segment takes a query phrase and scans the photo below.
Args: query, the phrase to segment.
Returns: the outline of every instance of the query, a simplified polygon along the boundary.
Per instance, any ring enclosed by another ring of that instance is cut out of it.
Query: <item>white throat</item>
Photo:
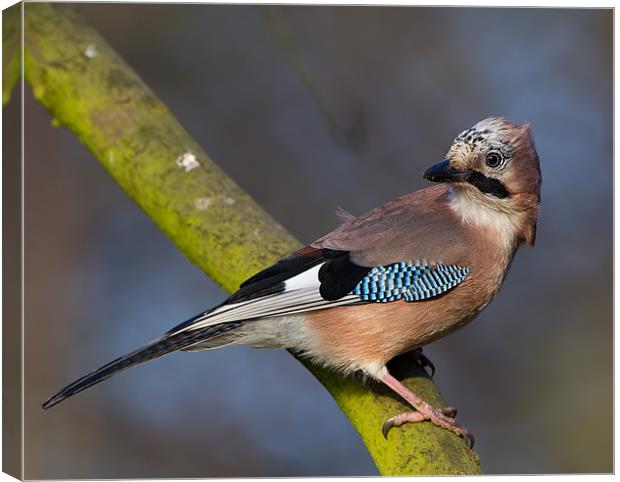
[[[495,200],[479,192],[474,188],[468,186],[460,189],[450,188],[450,207],[460,218],[463,223],[477,226],[490,231],[497,236],[499,244],[509,250],[515,249],[521,222],[520,212],[512,210],[503,200]]]

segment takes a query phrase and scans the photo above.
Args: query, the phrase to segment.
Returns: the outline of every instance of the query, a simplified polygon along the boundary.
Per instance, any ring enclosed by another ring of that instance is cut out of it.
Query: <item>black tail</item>
[[[43,403],[42,408],[47,409],[76,394],[104,380],[121,371],[180,349],[188,347],[199,342],[204,341],[227,332],[239,326],[240,322],[230,322],[224,324],[209,326],[203,328],[168,334],[124,356],[117,359],[82,377],[64,388],[59,392]]]

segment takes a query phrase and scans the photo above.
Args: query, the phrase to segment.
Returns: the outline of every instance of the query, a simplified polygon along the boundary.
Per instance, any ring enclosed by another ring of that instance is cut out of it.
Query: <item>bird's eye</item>
[[[488,167],[494,168],[498,167],[501,164],[502,160],[502,155],[497,152],[491,152],[486,155],[486,157],[485,161]]]

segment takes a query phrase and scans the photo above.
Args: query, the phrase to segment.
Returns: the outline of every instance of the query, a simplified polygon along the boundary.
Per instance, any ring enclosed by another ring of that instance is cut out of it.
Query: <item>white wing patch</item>
[[[288,315],[360,302],[360,298],[356,295],[348,295],[335,301],[328,301],[322,298],[319,292],[319,285],[318,274],[321,264],[285,281],[283,291],[262,297],[224,305],[204,315],[203,319],[180,330],[181,331],[200,329],[206,326],[233,321]]]
[[[318,277],[318,273],[322,265],[322,264],[316,266],[293,277],[285,281],[285,292],[306,289],[310,289],[315,288],[317,291],[320,285]]]

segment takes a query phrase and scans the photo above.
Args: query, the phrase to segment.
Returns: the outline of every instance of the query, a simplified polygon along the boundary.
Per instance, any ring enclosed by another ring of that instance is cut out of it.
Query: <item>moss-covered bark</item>
[[[27,3],[25,7],[25,76],[36,97],[51,113],[58,122],[75,133],[100,161],[110,174],[185,255],[228,291],[234,291],[243,280],[298,247],[300,243],[282,228],[223,172],[181,126],[164,105],[135,73],[92,28],[85,24],[72,8],[55,4]],[[456,436],[425,423],[403,427],[392,431],[387,441],[380,435],[383,420],[408,408],[381,387],[369,387],[352,378],[346,379],[304,362],[328,390],[359,433],[382,475],[479,473],[478,457]],[[433,383],[418,371],[407,376],[406,384],[432,403],[440,405],[442,401]]]

